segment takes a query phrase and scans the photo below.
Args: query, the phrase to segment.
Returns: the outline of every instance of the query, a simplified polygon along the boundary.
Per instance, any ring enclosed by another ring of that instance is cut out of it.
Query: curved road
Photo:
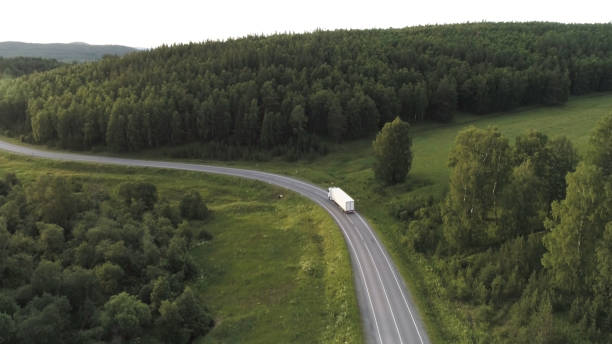
[[[424,331],[424,327],[403,281],[387,252],[369,225],[359,213],[346,214],[327,198],[327,191],[317,186],[296,179],[275,174],[257,171],[196,164],[129,159],[37,150],[0,141],[0,149],[14,153],[48,159],[104,164],[184,170],[226,175],[257,180],[276,185],[296,192],[314,201],[329,213],[341,229],[349,249],[354,273],[357,296],[367,342],[372,343],[426,344],[430,342]]]

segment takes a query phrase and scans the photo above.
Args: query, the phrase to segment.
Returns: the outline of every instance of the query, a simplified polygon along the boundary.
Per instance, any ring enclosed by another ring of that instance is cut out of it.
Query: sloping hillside
[[[82,62],[99,60],[105,55],[113,55],[122,56],[131,52],[137,51],[137,49],[129,47],[117,45],[91,45],[84,43],[56,43],[46,44],[34,43],[12,42],[0,42],[0,57],[38,57],[42,58],[55,59],[62,62]]]
[[[260,151],[297,156],[327,151],[321,142],[350,140],[369,136],[397,115],[414,123],[426,120],[449,121],[456,110],[480,114],[507,110],[530,104],[556,105],[564,103],[570,95],[612,90],[612,24],[571,25],[551,23],[478,23],[381,30],[319,31],[308,34],[289,34],[173,46],[130,54],[122,58],[108,58],[96,63],[72,66],[16,80],[0,91],[0,124],[30,141],[77,149],[100,147],[116,151],[129,151],[194,142],[205,143],[196,153],[200,156],[229,159],[257,157]]]
[[[12,78],[21,76],[36,72],[40,72],[54,69],[64,64],[54,59],[48,59],[29,57],[24,57],[6,58],[0,57],[0,78]]]

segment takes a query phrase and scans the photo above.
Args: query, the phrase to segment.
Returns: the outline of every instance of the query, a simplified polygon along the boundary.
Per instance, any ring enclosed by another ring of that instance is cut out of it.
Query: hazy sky
[[[145,48],[181,42],[213,40],[244,36],[250,34],[271,34],[277,32],[303,32],[317,29],[356,28],[397,28],[416,25],[484,21],[552,21],[572,23],[612,22],[612,0],[582,0],[576,1],[552,0],[417,0],[392,1],[388,0],[303,0],[299,1],[281,0],[242,1],[234,0],[199,1],[189,0],[148,1],[134,0],[4,0],[0,6],[0,41],[51,42],[65,43],[78,41],[93,44],[119,44]]]

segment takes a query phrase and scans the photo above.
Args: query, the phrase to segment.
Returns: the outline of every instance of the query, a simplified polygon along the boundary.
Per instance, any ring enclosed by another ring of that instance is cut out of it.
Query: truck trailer
[[[343,190],[338,187],[330,187],[328,190],[328,199],[333,201],[346,213],[351,213],[355,211],[354,200],[347,194]]]

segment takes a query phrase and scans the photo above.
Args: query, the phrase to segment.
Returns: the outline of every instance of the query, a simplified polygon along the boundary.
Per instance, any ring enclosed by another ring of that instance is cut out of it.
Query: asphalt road
[[[328,199],[326,190],[303,181],[280,175],[257,171],[197,164],[129,159],[37,150],[0,141],[0,149],[14,153],[41,158],[89,163],[184,170],[233,176],[261,181],[294,191],[310,199],[318,204],[330,214],[342,231],[349,250],[354,274],[356,291],[367,343],[395,343],[406,344],[410,343],[421,344],[430,343],[421,320],[417,313],[411,297],[401,277],[387,252],[373,230],[359,213],[346,214],[334,203]],[[360,208],[357,202],[356,209]]]

